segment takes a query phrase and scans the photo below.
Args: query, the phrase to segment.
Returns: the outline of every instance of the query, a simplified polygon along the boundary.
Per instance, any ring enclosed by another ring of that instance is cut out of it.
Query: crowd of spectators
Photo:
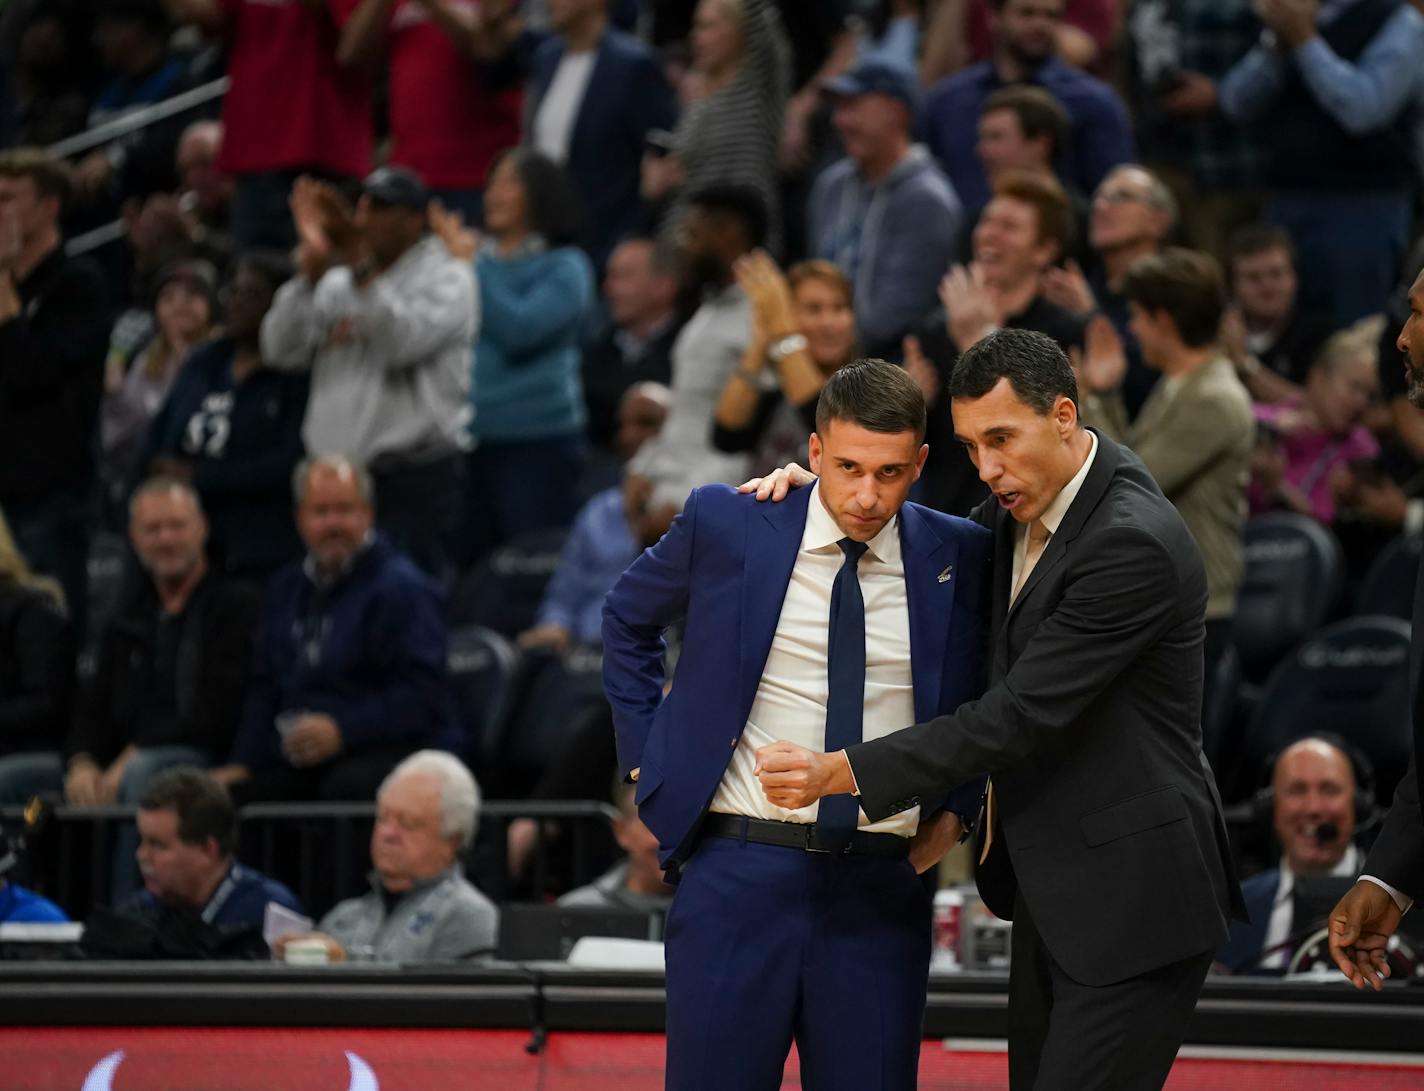
[[[461,910],[439,952],[458,957],[492,946],[493,909],[462,875],[480,790],[503,797],[497,738],[475,737],[451,690],[446,654],[466,593],[537,540],[553,557],[529,615],[505,632],[529,663],[597,653],[601,599],[622,567],[663,533],[695,486],[741,480],[803,456],[825,378],[859,355],[902,364],[930,401],[930,457],[914,498],[961,516],[986,495],[954,432],[945,381],[961,353],[999,326],[1043,331],[1071,353],[1086,422],[1132,447],[1182,514],[1207,563],[1207,698],[1232,647],[1248,517],[1286,511],[1333,531],[1344,544],[1351,587],[1395,534],[1424,529],[1424,420],[1407,405],[1395,339],[1402,294],[1424,262],[1424,4],[1416,0],[705,0],[16,0],[0,20],[0,803],[51,793],[73,806],[134,805],[141,819],[114,843],[111,897],[177,898],[206,916],[219,883],[257,882],[232,861],[231,806],[266,801],[378,801],[372,891],[322,917],[314,933],[336,958],[397,942],[383,919]],[[612,746],[587,745],[607,716],[596,700],[537,757],[547,771],[579,754],[571,784],[620,808],[616,839],[630,859],[570,898],[574,905],[654,904],[664,897],[625,792],[607,798]],[[96,547],[127,537],[116,607],[89,587]],[[171,111],[165,104],[224,75],[226,92]],[[1284,876],[1306,873],[1278,813]],[[209,769],[213,798],[171,776]],[[510,831],[511,858],[528,853],[529,823]],[[1277,770],[1332,752],[1320,739]],[[164,887],[168,858],[197,871]],[[44,150],[100,124],[106,133]]]

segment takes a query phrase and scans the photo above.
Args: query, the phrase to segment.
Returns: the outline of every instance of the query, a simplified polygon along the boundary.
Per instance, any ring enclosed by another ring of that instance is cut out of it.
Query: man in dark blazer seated
[[[881,361],[857,361],[837,372],[821,392],[809,454],[822,479],[772,507],[717,484],[694,490],[667,534],[628,569],[606,598],[603,676],[615,719],[620,770],[637,784],[638,815],[659,840],[661,863],[679,882],[666,929],[668,1089],[775,1091],[794,1038],[806,1087],[908,1091],[915,1086],[929,960],[930,898],[915,872],[929,867],[958,839],[962,816],[978,813],[982,778],[950,794],[871,823],[848,793],[802,809],[768,805],[755,776],[754,752],[777,737],[794,737],[819,748],[872,737],[953,708],[983,692],[988,604],[989,533],[969,522],[903,502],[926,459],[924,396],[903,370]],[[682,617],[687,624],[674,684],[664,698],[663,632]]]
[[[759,775],[770,803],[802,807],[823,796],[855,790],[872,820],[894,815],[947,784],[990,772],[978,883],[988,907],[1012,921],[1009,1057],[1014,1089],[1157,1088],[1165,1081],[1229,916],[1244,913],[1211,771],[1201,751],[1200,718],[1206,585],[1202,561],[1181,518],[1132,452],[1079,425],[1075,377],[1058,344],[1040,333],[1002,329],[963,355],[949,379],[955,431],[993,495],[975,514],[996,532],[990,686],[980,701],[883,738],[824,755],[781,741],[758,752]]]
[[[1413,701],[1414,749],[1408,769],[1396,788],[1393,801],[1379,835],[1366,860],[1361,878],[1332,911],[1329,926],[1329,949],[1338,967],[1359,989],[1368,983],[1378,991],[1388,973],[1386,946],[1398,927],[1404,913],[1424,892],[1424,817],[1420,807],[1424,777],[1419,768],[1419,758],[1424,749],[1424,695],[1419,684],[1424,656],[1424,577],[1416,582],[1409,667]],[[1408,298],[1410,313],[1395,343],[1405,357],[1408,399],[1414,407],[1424,409],[1424,271],[1413,282]]]
[[[526,122],[527,142],[567,168],[583,203],[584,247],[600,271],[619,238],[650,226],[640,194],[641,168],[649,131],[673,129],[677,119],[676,101],[655,54],[639,40],[608,25],[608,0],[552,0],[549,15],[555,32],[538,47],[531,60]]]

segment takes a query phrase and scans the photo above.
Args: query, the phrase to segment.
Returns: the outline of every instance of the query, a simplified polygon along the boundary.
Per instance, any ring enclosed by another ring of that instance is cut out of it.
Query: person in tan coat
[[[1134,263],[1124,281],[1132,331],[1142,347],[1144,361],[1163,375],[1130,425],[1120,390],[1126,367],[1122,343],[1106,318],[1097,317],[1088,326],[1085,351],[1074,359],[1084,397],[1085,422],[1134,450],[1182,517],[1203,556],[1208,584],[1205,654],[1206,679],[1209,689],[1214,667],[1230,643],[1237,594],[1243,578],[1242,527],[1247,513],[1246,494],[1255,430],[1250,396],[1218,344],[1225,297],[1223,278],[1215,260],[1204,254],[1174,247]]]

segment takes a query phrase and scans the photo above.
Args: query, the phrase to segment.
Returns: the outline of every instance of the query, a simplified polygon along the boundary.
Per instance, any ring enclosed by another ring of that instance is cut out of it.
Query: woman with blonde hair
[[[32,574],[0,513],[0,758],[31,751],[50,752],[62,749],[74,688],[75,639],[63,606],[63,594],[55,581]]]

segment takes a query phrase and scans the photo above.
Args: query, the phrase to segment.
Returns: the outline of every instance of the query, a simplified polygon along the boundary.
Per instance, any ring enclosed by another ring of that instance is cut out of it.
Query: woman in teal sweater
[[[464,541],[472,559],[521,532],[571,523],[577,509],[576,483],[584,462],[585,412],[580,380],[581,343],[595,303],[595,276],[587,256],[572,243],[578,232],[575,194],[563,169],[543,155],[522,147],[506,151],[495,163],[485,193],[485,234],[475,260],[481,308],[480,331],[474,354],[472,394],[475,447],[468,462]]]

